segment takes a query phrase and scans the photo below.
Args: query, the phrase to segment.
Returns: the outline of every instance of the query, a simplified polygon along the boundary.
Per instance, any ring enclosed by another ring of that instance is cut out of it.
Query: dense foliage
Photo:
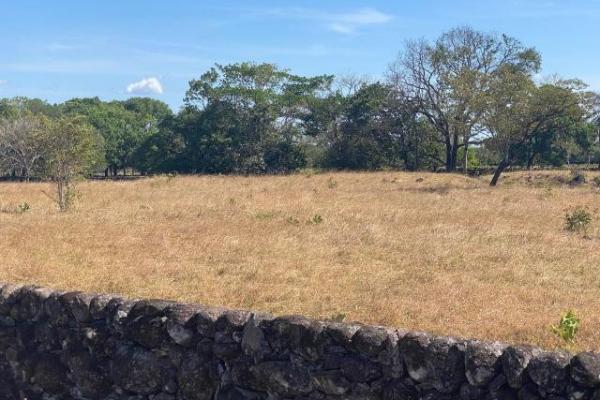
[[[39,99],[17,98],[0,100],[0,167],[4,174],[26,179],[42,175],[44,141],[39,138],[40,118],[80,117],[92,127],[103,140],[103,168],[94,172],[110,175],[130,173],[284,173],[306,167],[371,170],[387,168],[413,170],[425,169],[466,170],[482,166],[496,167],[496,178],[509,166],[562,165],[577,162],[600,163],[600,122],[594,115],[597,110],[598,96],[586,90],[586,86],[578,80],[553,79],[538,83],[535,77],[541,66],[541,54],[510,37],[481,33],[466,26],[448,31],[432,43],[423,40],[406,43],[384,81],[375,82],[327,75],[310,77],[295,75],[272,64],[241,63],[215,66],[190,83],[181,110],[174,114],[164,102],[148,98],[104,102],[97,98],[73,99],[60,104],[51,104]]]

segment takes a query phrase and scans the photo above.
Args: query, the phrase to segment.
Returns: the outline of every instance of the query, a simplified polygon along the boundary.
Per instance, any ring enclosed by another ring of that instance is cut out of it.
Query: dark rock
[[[152,352],[139,348],[124,346],[120,346],[117,350],[110,367],[112,379],[121,387],[136,394],[147,395],[155,393],[162,387],[166,380],[163,371],[162,365],[158,357]]]
[[[468,381],[471,385],[478,386],[484,386],[490,383],[499,372],[501,365],[499,359],[503,351],[506,346],[500,343],[496,342],[491,343],[478,341],[468,341],[465,353],[465,374]]]
[[[572,384],[568,384],[565,391],[567,399],[572,400],[588,400],[591,396],[591,389],[584,387],[582,387],[576,384],[570,383]]]
[[[382,396],[383,400],[419,400],[419,394],[415,386],[410,380],[405,379],[403,380],[395,380],[387,384],[383,389]]]
[[[33,382],[43,388],[44,391],[51,394],[60,394],[66,391],[67,383],[66,368],[60,363],[59,359],[48,355],[44,355],[36,362],[32,378]]]
[[[74,317],[76,321],[81,322],[89,322],[91,318],[90,311],[90,304],[95,295],[86,294],[81,292],[70,292],[64,294],[60,297],[60,301],[63,305],[66,310]]]
[[[430,384],[438,391],[442,393],[451,393],[455,391],[460,387],[464,380],[465,366],[465,352],[464,343],[460,342],[452,338],[433,338],[427,348],[426,364],[427,372],[427,377],[425,381]]]
[[[230,386],[221,390],[217,393],[216,400],[262,400],[267,399],[267,395],[264,393],[256,392],[234,386]]]
[[[22,288],[22,286],[6,284],[0,287],[0,315],[8,316],[10,313],[16,301],[17,296]]]
[[[382,372],[381,368],[378,364],[374,363],[367,359],[356,357],[345,357],[342,362],[341,367],[341,372],[345,377],[354,382],[367,383],[376,380],[382,376]]]
[[[504,351],[500,359],[502,364],[503,373],[507,380],[509,386],[513,388],[518,389],[526,383],[527,379],[526,369],[531,359],[542,352],[538,349],[530,346],[509,346]]]
[[[203,359],[197,354],[190,352],[186,352],[180,367],[177,373],[177,379],[180,389],[186,400],[208,400],[212,399],[218,383],[212,379],[210,372],[210,364],[209,360]]]
[[[258,364],[250,368],[256,377],[258,384],[266,391],[282,396],[291,396],[307,394],[313,389],[312,382],[308,371],[304,368],[288,362],[272,361],[266,361]]]
[[[544,393],[553,394],[561,393],[565,390],[569,376],[568,372],[568,368],[570,360],[570,356],[565,353],[559,353],[545,352],[531,359],[527,368],[528,374],[531,379]]]
[[[165,313],[165,309],[172,303],[158,300],[143,300],[135,303],[129,312],[124,323],[127,337],[147,348],[151,348],[158,347],[167,337],[166,325],[167,319]]]
[[[371,358],[377,358],[380,352],[384,350],[386,343],[390,341],[390,334],[386,329],[375,327],[363,326],[356,332],[352,338],[352,343],[357,351],[370,357]]]
[[[460,392],[460,400],[476,400],[483,399],[486,393],[485,388],[478,386],[474,386],[470,384],[466,382],[461,385]]]
[[[288,316],[278,318],[261,325],[263,329],[267,329],[267,339],[272,350],[280,354],[291,351],[301,356],[310,361],[315,361],[321,357],[326,340],[329,337],[323,333],[323,324],[300,316]]]
[[[271,350],[263,332],[259,325],[260,320],[254,314],[246,324],[243,331],[241,346],[243,351],[247,355],[252,356],[258,360],[262,360]]]
[[[108,295],[95,295],[91,300],[89,306],[89,310],[91,318],[95,320],[105,320],[108,316],[108,312],[107,307],[110,302],[115,297]]]
[[[536,391],[536,389],[535,385],[531,384],[525,384],[524,386],[517,391],[517,398],[520,400],[538,400],[542,399],[541,395]]]
[[[166,326],[169,337],[177,344],[186,347],[194,346],[195,328],[191,321],[199,309],[199,307],[195,305],[174,303],[166,308],[164,312],[167,319]]]
[[[81,396],[88,398],[102,398],[108,395],[111,389],[111,383],[108,378],[101,370],[97,369],[97,364],[86,351],[85,352],[70,354],[66,358],[67,364],[71,377],[77,388]]]
[[[594,387],[600,385],[600,354],[588,352],[578,354],[571,359],[570,365],[571,377],[577,382],[586,387]]]
[[[25,286],[15,293],[16,297],[10,314],[12,318],[18,321],[22,321],[35,322],[41,315],[43,313],[45,300],[49,297],[52,291],[48,289],[31,286]]]
[[[399,346],[400,356],[403,360],[407,371],[410,377],[417,382],[421,383],[427,381],[429,371],[427,363],[427,358],[428,354],[427,349],[432,339],[427,334],[416,332],[405,335],[400,341]]]
[[[322,371],[313,373],[311,377],[314,388],[328,395],[334,395],[341,396],[347,393],[351,387],[351,383],[336,371]]]
[[[360,328],[360,325],[354,325],[337,322],[329,321],[323,324],[323,332],[327,335],[332,339],[332,343],[340,346],[344,348],[351,348],[351,343],[353,337]]]

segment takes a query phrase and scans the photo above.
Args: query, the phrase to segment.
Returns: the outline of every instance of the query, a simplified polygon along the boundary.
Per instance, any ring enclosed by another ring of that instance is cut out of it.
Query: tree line
[[[4,174],[22,178],[46,177],[58,150],[52,148],[67,126],[85,132],[85,171],[115,175],[122,173],[236,173],[240,174],[285,173],[307,167],[354,170],[372,170],[385,169],[466,171],[492,165],[496,171],[490,184],[495,184],[503,171],[508,167],[543,165],[558,166],[575,162],[600,163],[598,95],[588,90],[581,80],[554,77],[540,80],[541,54],[512,37],[476,31],[468,27],[457,27],[443,34],[435,41],[415,40],[407,41],[381,81],[328,75],[307,77],[294,74],[273,64],[247,62],[215,66],[190,83],[181,109],[175,114],[163,101],[147,98],[134,98],[124,101],[102,101],[97,98],[76,98],[60,104],[51,104],[39,99],[17,98],[0,100],[0,167]]]

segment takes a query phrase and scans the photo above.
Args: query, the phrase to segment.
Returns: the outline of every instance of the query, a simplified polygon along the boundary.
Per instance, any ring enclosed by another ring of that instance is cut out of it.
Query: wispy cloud
[[[163,88],[158,78],[154,77],[149,77],[136,82],[129,84],[126,89],[126,92],[132,94],[163,94]]]
[[[336,32],[344,34],[352,34],[362,27],[370,25],[384,24],[391,20],[391,16],[375,9],[365,8],[350,13],[333,15],[332,21],[327,25],[330,29]]]
[[[353,34],[368,26],[384,24],[390,21],[394,17],[376,9],[367,7],[347,12],[343,12],[337,13],[305,8],[297,8],[283,8],[271,9],[266,11],[266,15],[276,16],[293,19],[300,19],[316,21],[320,23],[326,28],[334,32],[342,34]]]
[[[6,80],[0,80],[0,86],[3,85],[7,84],[9,82]]]
[[[67,44],[60,42],[54,42],[46,46],[46,50],[53,52],[58,52],[71,51],[83,49],[84,47],[80,45],[68,44]]]

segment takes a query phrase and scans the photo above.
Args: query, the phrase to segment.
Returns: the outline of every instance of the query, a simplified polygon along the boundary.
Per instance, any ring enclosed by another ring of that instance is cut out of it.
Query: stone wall
[[[573,356],[566,353],[546,352],[530,347],[515,347],[497,343],[441,337],[380,327],[316,321],[300,317],[274,317],[264,314],[153,300],[132,301],[113,296],[55,292],[48,289],[29,286],[0,285],[0,399],[127,399],[131,400],[286,399],[563,399],[581,400],[600,398],[600,356],[588,352]]]

